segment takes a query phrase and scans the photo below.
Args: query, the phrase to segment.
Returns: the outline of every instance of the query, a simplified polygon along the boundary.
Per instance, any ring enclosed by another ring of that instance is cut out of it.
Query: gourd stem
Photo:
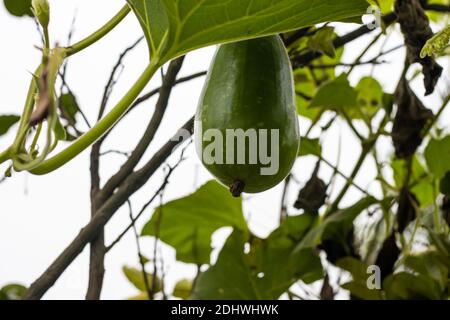
[[[116,15],[103,26],[95,32],[89,36],[73,45],[67,48],[67,57],[75,54],[79,52],[93,44],[102,38],[117,26],[128,14],[131,10],[127,3]]]
[[[37,175],[42,175],[53,171],[59,168],[71,160],[94,143],[100,138],[122,117],[139,94],[145,87],[159,67],[158,63],[152,62],[145,70],[141,76],[128,92],[108,114],[91,129],[63,151],[30,170],[31,173]]]
[[[234,198],[235,197],[240,197],[245,188],[245,184],[244,182],[240,180],[237,180],[233,182],[233,183],[230,187],[230,191]]]

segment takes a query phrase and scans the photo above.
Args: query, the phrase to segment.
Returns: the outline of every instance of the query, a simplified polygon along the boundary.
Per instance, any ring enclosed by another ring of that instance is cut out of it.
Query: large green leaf
[[[8,132],[9,129],[16,123],[20,120],[20,117],[15,115],[0,115],[0,136],[1,136]]]
[[[304,236],[313,224],[316,218],[312,215],[305,214],[298,216],[290,217],[285,220],[282,225],[271,233],[267,239],[252,238],[250,252],[245,254],[244,249],[248,239],[242,232],[236,231],[231,235],[220,254],[217,263],[199,277],[196,283],[193,296],[194,299],[278,299],[298,278],[309,284],[323,277],[323,270],[320,259],[313,250],[304,251],[301,257],[291,255],[296,245]]]
[[[257,274],[265,276],[257,277],[256,284],[259,290],[265,294],[267,299],[276,299],[291,286],[296,279],[300,279],[306,283],[311,283],[323,277],[323,270],[319,256],[312,250],[306,250],[299,256],[291,255],[297,244],[302,239],[312,226],[316,219],[313,215],[308,214],[304,214],[299,216],[288,217],[280,227],[272,232],[268,238],[260,241],[255,241],[250,254],[253,261],[251,269]]]
[[[159,236],[162,241],[170,245],[176,249],[177,259],[182,262],[200,264],[206,264],[210,262],[211,244],[211,237],[214,232],[220,228],[228,226],[236,228],[243,231],[247,231],[247,226],[243,215],[241,199],[233,198],[228,190],[218,183],[214,181],[210,181],[200,188],[193,194],[183,198],[170,202],[155,210],[151,219],[144,227],[141,235],[155,236],[159,225]]]
[[[314,217],[306,215],[290,218],[280,227],[276,230],[266,239],[253,239],[250,253],[246,254],[244,250],[248,237],[240,231],[236,231],[230,236],[220,254],[216,264],[200,275],[196,282],[191,298],[202,300],[208,299],[229,300],[248,300],[265,299],[269,300],[278,299],[282,293],[286,292],[298,278],[308,283],[323,278],[323,271],[319,256],[310,251],[302,256],[302,260],[292,264],[291,253],[296,243],[310,227]]]
[[[425,152],[425,156],[428,168],[435,176],[438,179],[442,178],[450,169],[450,136],[448,136],[440,140],[432,139],[426,148]]]
[[[234,231],[225,244],[221,252],[215,265],[210,267],[207,271],[201,274],[197,279],[191,298],[195,300],[231,300],[235,299],[244,300],[254,300],[263,298],[255,284],[256,279],[248,266],[248,262],[244,253],[244,246],[248,237],[243,233],[238,231]]]
[[[226,0],[128,0],[143,27],[150,48],[151,56],[164,62],[193,50],[210,45],[241,40],[290,31],[306,26],[328,21],[342,21],[352,17],[360,16],[366,12],[368,4],[365,0],[323,0],[319,1],[303,0]]]

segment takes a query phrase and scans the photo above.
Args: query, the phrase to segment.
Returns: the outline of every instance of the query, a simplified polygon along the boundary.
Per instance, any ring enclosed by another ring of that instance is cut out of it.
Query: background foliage
[[[296,84],[297,110],[300,118],[309,120],[310,126],[300,141],[299,161],[312,160],[317,164],[312,172],[293,172],[286,180],[281,202],[279,226],[266,238],[256,237],[248,226],[244,215],[245,199],[233,199],[224,187],[211,180],[192,194],[157,207],[142,230],[136,230],[135,223],[142,213],[134,217],[130,209],[132,223],[127,230],[135,230],[140,267],[124,266],[123,273],[137,289],[136,299],[156,299],[174,297],[185,299],[308,299],[332,299],[346,291],[352,299],[450,299],[450,138],[446,122],[439,119],[450,100],[448,72],[439,65],[448,63],[448,38],[446,34],[450,5],[448,1],[391,0],[377,1],[383,14],[381,27],[373,30],[363,25],[344,35],[338,35],[331,21],[357,22],[367,9],[366,1],[292,1],[170,1],[129,1],[130,5],[140,22],[149,47],[151,63],[163,64],[172,60],[165,73],[163,86],[153,94],[160,96],[147,136],[157,130],[183,61],[180,56],[204,46],[277,33],[283,38],[291,60]],[[153,237],[174,248],[179,262],[197,265],[198,273],[194,279],[181,279],[171,293],[165,291],[163,273],[156,266],[157,252],[150,258],[144,257],[139,248],[140,237]],[[165,159],[154,157],[141,170],[135,169],[143,155],[138,144],[134,154],[141,153],[137,160],[128,154],[124,167],[131,163],[131,171],[117,173],[100,189],[102,197],[92,194],[93,217],[123,185],[136,191],[146,182],[134,185],[125,176],[145,181]],[[327,132],[340,123],[345,123],[345,130],[359,141],[361,151],[355,158],[353,170],[348,174],[342,172],[339,162],[335,165],[323,157],[323,146]],[[62,88],[58,94],[58,139],[69,142],[83,135],[78,128],[84,117],[75,95],[64,81],[64,74],[60,74]],[[403,50],[406,56],[404,74],[392,75],[399,79],[396,90],[388,93],[372,73],[366,74],[353,86],[349,76],[360,66],[371,65],[373,69],[384,62],[384,57],[395,50]],[[6,285],[0,291],[0,299],[39,298],[52,284],[42,285],[39,278],[29,291],[21,285]],[[357,184],[357,177],[366,161],[374,162],[377,173],[375,193]],[[341,60],[347,44],[371,32],[373,39],[350,63]],[[224,226],[234,229],[215,259],[211,259],[211,236]],[[405,41],[390,49],[382,48],[375,57],[366,58],[370,48],[387,39],[393,33],[400,33]],[[5,7],[15,16],[31,15],[29,1],[4,1]],[[381,272],[381,287],[374,290],[367,288],[368,268],[377,265]],[[0,115],[0,136],[12,129],[21,118],[17,115]],[[426,95],[434,95],[439,105],[425,105],[424,94],[412,90],[411,82],[421,80]],[[91,238],[80,238],[86,243],[91,241],[91,251],[95,250],[95,241],[103,243],[103,259],[108,250],[101,238],[105,221]],[[176,165],[171,167],[161,187],[143,210],[162,193]],[[393,151],[386,162],[380,158],[387,137]],[[352,198],[352,206],[341,205],[350,189],[361,196]],[[299,188],[293,183],[299,175],[311,178]],[[102,142],[93,147],[91,164],[95,164]],[[91,279],[94,298],[101,290],[101,284]],[[298,197],[290,203],[287,194],[295,186]],[[91,275],[99,274],[95,259],[91,256]],[[323,167],[331,168],[333,174],[325,181]],[[114,85],[111,81],[105,91],[106,102]],[[345,180],[341,186],[336,184],[337,177]],[[118,207],[130,200],[127,194]],[[441,33],[435,36],[430,26]],[[101,105],[99,119],[104,114]],[[188,122],[184,129],[191,129]]]

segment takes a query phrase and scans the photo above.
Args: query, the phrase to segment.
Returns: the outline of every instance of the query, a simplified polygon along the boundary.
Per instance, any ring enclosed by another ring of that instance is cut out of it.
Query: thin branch
[[[97,121],[101,119],[104,113],[112,91],[114,87],[117,82],[117,78],[116,76],[118,72],[123,66],[123,61],[126,56],[140,44],[144,37],[140,37],[131,45],[127,48],[120,54],[118,59],[111,72],[110,76],[104,89],[97,119]]]
[[[109,252],[115,245],[119,243],[132,227],[132,224],[136,223],[138,219],[142,216],[147,209],[160,194],[161,194],[168,184],[171,176],[174,172],[184,160],[183,156],[184,152],[189,145],[189,143],[182,151],[182,155],[177,163],[173,166],[167,166],[169,169],[162,183],[156,192],[152,196],[147,203],[146,202],[139,212],[134,218],[131,224],[127,226],[111,244],[106,247],[106,252]]]
[[[53,286],[56,281],[66,269],[81,252],[84,248],[106,224],[114,214],[129,198],[133,194],[142,187],[171,154],[175,151],[178,146],[185,141],[179,141],[180,136],[179,132],[187,133],[192,134],[193,130],[194,118],[191,118],[186,124],[182,126],[177,134],[164,145],[142,169],[132,174],[125,180],[114,194],[104,203],[91,220],[79,233],[75,238],[38,279],[32,283],[23,298],[25,300],[34,300],[39,299]]]
[[[104,156],[112,154],[115,154],[124,156],[128,158],[129,157],[131,153],[129,152],[125,152],[118,150],[107,150],[109,151],[102,152],[101,151],[100,156]]]
[[[107,181],[98,196],[104,199],[110,196],[125,178],[131,174],[138,164],[150,144],[153,140],[156,133],[159,128],[168,105],[169,99],[177,76],[182,66],[184,60],[184,56],[171,62],[168,69],[161,88],[158,100],[156,104],[154,113],[146,129],[144,134],[129,158],[121,167],[117,173]]]
[[[142,275],[144,280],[144,286],[146,290],[148,297],[152,296],[151,295],[150,286],[148,279],[147,274],[145,267],[145,264],[140,245],[139,236],[138,232],[135,225],[135,220],[133,216],[133,212],[131,203],[128,199],[127,201],[129,212],[130,219],[132,222],[132,228],[134,232],[134,236],[135,238],[138,255],[139,260],[141,268]],[[153,275],[153,278],[157,276]]]

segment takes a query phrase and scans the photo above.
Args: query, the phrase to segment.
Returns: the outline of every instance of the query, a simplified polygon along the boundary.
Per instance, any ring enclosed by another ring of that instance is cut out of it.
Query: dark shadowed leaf
[[[420,205],[417,200],[417,199],[407,188],[403,188],[400,193],[397,214],[397,229],[401,234],[405,230],[409,223],[415,220],[417,215],[417,210],[419,209]]]
[[[316,215],[318,214],[319,210],[325,203],[327,196],[327,191],[328,187],[324,181],[318,177],[318,172],[319,166],[317,165],[310,179],[300,191],[294,206],[297,209],[302,209],[306,212]]]
[[[375,264],[381,269],[381,276],[383,280],[388,276],[393,273],[396,261],[397,261],[399,256],[401,252],[397,245],[396,240],[395,233],[391,233],[389,237],[387,237],[383,243],[382,247],[379,252]]]
[[[450,171],[445,174],[445,176],[441,179],[440,184],[440,192],[445,195],[448,196],[450,196]]]
[[[214,232],[222,227],[230,226],[243,231],[247,231],[247,226],[243,215],[241,199],[233,198],[227,189],[215,181],[210,181],[201,187],[194,193],[186,197],[172,201],[155,210],[151,219],[144,227],[142,231],[142,235],[147,236],[152,236],[156,234],[158,224],[159,226],[159,236],[161,240],[175,248],[177,253],[177,259],[182,262],[200,264],[206,264],[210,262],[211,244],[211,237]]]
[[[31,6],[31,0],[4,0],[4,4],[9,13],[10,13],[15,16],[21,17],[26,15],[28,16],[32,16]]]
[[[10,128],[20,120],[20,117],[15,115],[0,115],[0,136],[1,136],[7,133]]]
[[[414,154],[423,141],[423,131],[428,122],[433,118],[433,114],[431,110],[427,109],[421,101],[411,89],[407,81],[403,79],[399,85],[398,91],[396,95],[396,103],[398,107],[397,113],[395,117],[392,132],[392,137],[395,149],[396,158],[405,159]]]

